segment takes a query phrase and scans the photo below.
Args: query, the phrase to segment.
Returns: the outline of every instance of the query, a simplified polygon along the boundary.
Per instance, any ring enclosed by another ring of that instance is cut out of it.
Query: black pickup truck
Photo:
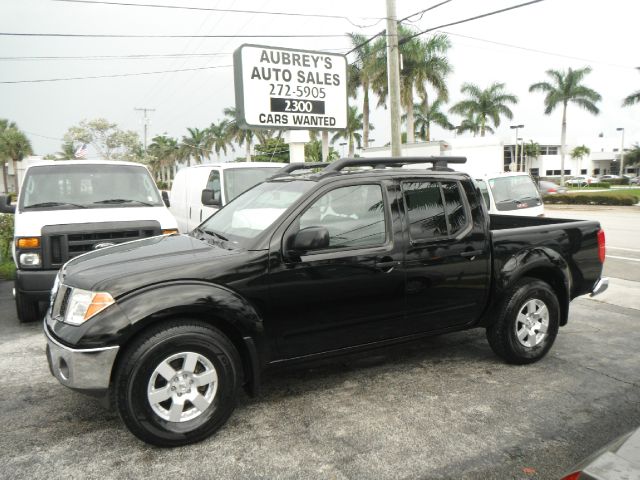
[[[485,327],[490,347],[508,363],[525,364],[539,360],[550,350],[560,327],[567,323],[570,301],[581,294],[602,292],[608,281],[601,277],[605,253],[604,234],[598,222],[528,217],[489,216],[478,189],[468,175],[447,169],[446,162],[463,163],[463,158],[436,157],[428,158],[340,159],[319,171],[294,174],[295,165],[241,195],[187,235],[174,234],[138,240],[85,254],[66,263],[59,273],[45,320],[48,359],[52,373],[65,386],[110,400],[129,429],[143,441],[162,446],[175,446],[202,440],[221,427],[232,413],[241,385],[252,395],[258,392],[262,372],[279,365],[416,339],[423,336],[477,327]],[[405,168],[415,163],[431,163],[433,168]]]

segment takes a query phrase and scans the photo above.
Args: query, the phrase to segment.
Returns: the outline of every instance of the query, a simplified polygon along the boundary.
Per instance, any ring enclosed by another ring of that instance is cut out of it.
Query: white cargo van
[[[168,200],[162,197],[146,167],[138,163],[93,160],[51,161],[26,168],[17,204],[12,205],[8,196],[0,196],[0,212],[15,213],[13,257],[17,267],[14,292],[19,320],[23,322],[37,320],[40,314],[39,303],[48,301],[59,268],[69,259],[90,251],[141,238],[177,232],[177,223],[165,205]]]
[[[497,174],[489,174],[478,177],[475,180],[481,192],[488,210],[490,214],[525,216],[540,216],[544,214],[544,205],[539,191],[533,179],[529,174],[522,172],[506,172]]]
[[[266,179],[288,164],[264,162],[231,162],[225,163],[203,164],[185,168],[178,171],[172,185],[170,196],[170,210],[176,219],[180,232],[186,233],[192,230],[220,208],[245,191]]]

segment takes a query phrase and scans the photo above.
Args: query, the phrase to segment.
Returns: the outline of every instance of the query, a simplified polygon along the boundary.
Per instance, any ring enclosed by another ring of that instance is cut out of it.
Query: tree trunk
[[[353,135],[350,135],[349,137],[348,152],[348,156],[349,158],[353,158],[354,157],[355,149],[354,139]]]
[[[565,168],[565,155],[566,133],[566,113],[567,105],[566,101],[563,105],[562,127],[561,134],[561,149],[560,153],[561,159],[561,181],[560,185],[563,186],[565,185],[565,176],[564,172]]]
[[[415,124],[414,120],[413,99],[411,94],[408,102],[406,106],[407,122],[407,144],[411,144],[415,143]]]
[[[8,195],[8,179],[7,172],[8,164],[6,162],[1,164],[2,169],[2,173],[4,189],[4,193]]]
[[[364,82],[362,86],[364,92],[363,109],[363,146],[365,149],[369,147],[369,118],[370,114],[369,99],[369,87],[368,82]]]
[[[485,135],[485,118],[483,115],[481,118],[481,127],[480,131],[481,137],[484,137]]]
[[[13,168],[14,172],[14,183],[15,193],[17,194],[19,190],[19,181],[18,176],[17,161],[16,159],[12,159]]]
[[[322,159],[323,163],[328,161],[329,153],[329,132],[325,130],[321,132],[321,145]]]
[[[430,122],[431,124],[429,117],[429,105],[428,96],[426,92],[426,90],[424,94],[423,105],[423,113],[425,117],[426,123],[426,134],[425,139],[428,143],[429,142],[431,141],[430,136]]]
[[[246,143],[246,162],[250,162],[252,161],[251,156],[251,145],[252,143],[250,138],[247,138]]]

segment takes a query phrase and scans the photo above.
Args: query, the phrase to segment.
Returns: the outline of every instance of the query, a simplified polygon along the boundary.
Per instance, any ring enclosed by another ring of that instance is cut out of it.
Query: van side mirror
[[[201,204],[208,206],[221,206],[220,195],[219,191],[216,191],[208,189],[203,189],[201,196]]]
[[[166,207],[170,207],[170,201],[169,196],[167,191],[163,190],[161,193],[162,199]]]
[[[11,196],[9,195],[0,195],[0,212],[5,213],[15,213],[16,206],[11,204]]]
[[[330,237],[328,229],[326,227],[312,226],[303,229],[297,232],[292,242],[292,249],[296,252],[305,252],[311,250],[315,250],[328,248],[330,244]]]

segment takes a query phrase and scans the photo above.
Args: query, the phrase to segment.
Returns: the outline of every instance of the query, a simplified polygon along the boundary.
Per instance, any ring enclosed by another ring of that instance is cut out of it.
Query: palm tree
[[[414,129],[414,89],[421,95],[426,110],[428,107],[428,100],[427,87],[433,88],[438,98],[448,102],[449,93],[445,82],[446,76],[453,70],[445,56],[451,44],[446,35],[435,35],[425,42],[420,41],[417,37],[403,41],[402,38],[408,38],[415,32],[401,25],[397,31],[400,38],[400,51],[403,67],[400,72],[401,94],[401,102],[405,110],[405,116],[407,124],[407,141],[411,143],[415,142]],[[386,50],[381,50],[385,53],[377,63],[378,72],[373,83],[374,90],[380,98],[379,105],[385,104],[388,91],[386,69]],[[384,40],[381,45],[385,45]]]
[[[351,33],[349,35],[356,57],[355,61],[350,64],[349,71],[349,94],[355,99],[357,87],[361,87],[363,91],[363,142],[364,148],[369,148],[369,134],[370,102],[369,95],[376,78],[380,75],[382,62],[380,61],[384,55],[384,45],[379,39],[376,43],[367,42],[367,37],[361,34]],[[384,70],[386,76],[386,67]]]
[[[197,164],[201,164],[205,158],[210,158],[210,149],[207,149],[207,131],[196,128],[187,128],[189,135],[187,136],[183,136],[179,148],[179,156],[180,160],[186,160],[189,164],[192,156],[195,160]]]
[[[524,171],[528,171],[527,165],[530,158],[539,158],[541,151],[540,144],[532,140],[531,139],[529,143],[524,145],[525,166]]]
[[[12,160],[14,175],[14,184],[15,192],[17,193],[19,189],[19,181],[18,176],[17,163],[27,156],[33,154],[32,146],[26,135],[17,128],[15,125],[4,130],[0,137],[0,156],[3,156]]]
[[[495,82],[484,90],[480,89],[477,85],[469,83],[464,83],[461,88],[461,93],[466,93],[468,98],[457,103],[450,110],[450,112],[463,115],[469,119],[480,122],[480,136],[484,137],[487,127],[487,122],[491,121],[495,127],[499,127],[501,120],[501,115],[512,120],[513,114],[507,104],[517,104],[518,100],[516,96],[506,92],[504,83]]]
[[[640,90],[637,91],[627,96],[623,101],[623,106],[630,106],[640,102]],[[636,67],[639,71],[640,71],[640,67]]]
[[[558,105],[562,105],[561,156],[561,185],[564,186],[565,180],[564,170],[564,165],[566,145],[566,113],[569,102],[573,103],[595,115],[600,112],[595,103],[601,100],[601,95],[597,92],[581,84],[584,77],[591,72],[591,67],[574,70],[570,68],[565,72],[551,69],[546,71],[547,75],[551,78],[553,83],[547,82],[541,82],[530,85],[529,92],[538,91],[547,92],[544,100],[545,108],[545,114],[550,115]]]
[[[0,150],[0,168],[2,168],[3,178],[4,192],[8,192],[8,181],[6,164],[9,157]],[[17,128],[16,124],[6,119],[0,119],[0,138],[2,138],[3,133],[10,128]]]
[[[156,159],[150,162],[150,165],[154,171],[157,179],[159,174],[160,180],[167,181],[171,178],[171,171],[180,159],[180,146],[177,139],[163,135],[159,135],[152,138],[152,142],[147,148],[147,153]]]
[[[61,151],[56,153],[56,158],[60,160],[71,160],[75,159],[75,155],[76,149],[72,141],[65,141],[61,147]]]
[[[230,147],[234,152],[235,150],[232,144],[228,129],[228,120],[223,120],[218,123],[219,124],[213,123],[206,129],[206,150],[215,152],[218,157],[220,156],[220,152],[224,152],[225,156],[227,153],[227,148]]]
[[[439,98],[430,105],[426,102],[414,105],[415,125],[416,134],[424,141],[431,141],[431,125],[434,124],[448,130],[455,128],[449,121],[445,113],[444,113],[439,109],[443,104],[443,100]],[[403,120],[407,116],[403,116]]]
[[[238,126],[236,119],[236,111],[235,107],[230,107],[223,110],[224,115],[227,117],[226,132],[228,137],[240,145],[245,144],[246,146],[246,161],[251,163],[251,146],[255,135],[253,131],[249,129],[243,129]]]
[[[455,127],[457,134],[461,134],[467,132],[467,131],[472,133],[475,138],[479,132],[480,133],[483,128],[486,133],[494,134],[494,129],[482,122],[480,115],[476,114],[470,114],[463,120],[459,126]]]
[[[571,158],[574,159],[578,159],[579,163],[578,164],[578,173],[581,174],[581,167],[582,159],[586,156],[590,155],[591,151],[588,147],[584,145],[579,145],[581,146],[577,146],[572,150],[571,154]]]
[[[337,131],[331,140],[332,144],[341,138],[344,138],[348,143],[348,157],[354,157],[356,143],[359,149],[361,147],[362,139],[361,131],[363,130],[363,114],[358,112],[357,107],[349,105],[347,113],[347,125],[346,129]],[[372,130],[373,126],[368,126]]]

